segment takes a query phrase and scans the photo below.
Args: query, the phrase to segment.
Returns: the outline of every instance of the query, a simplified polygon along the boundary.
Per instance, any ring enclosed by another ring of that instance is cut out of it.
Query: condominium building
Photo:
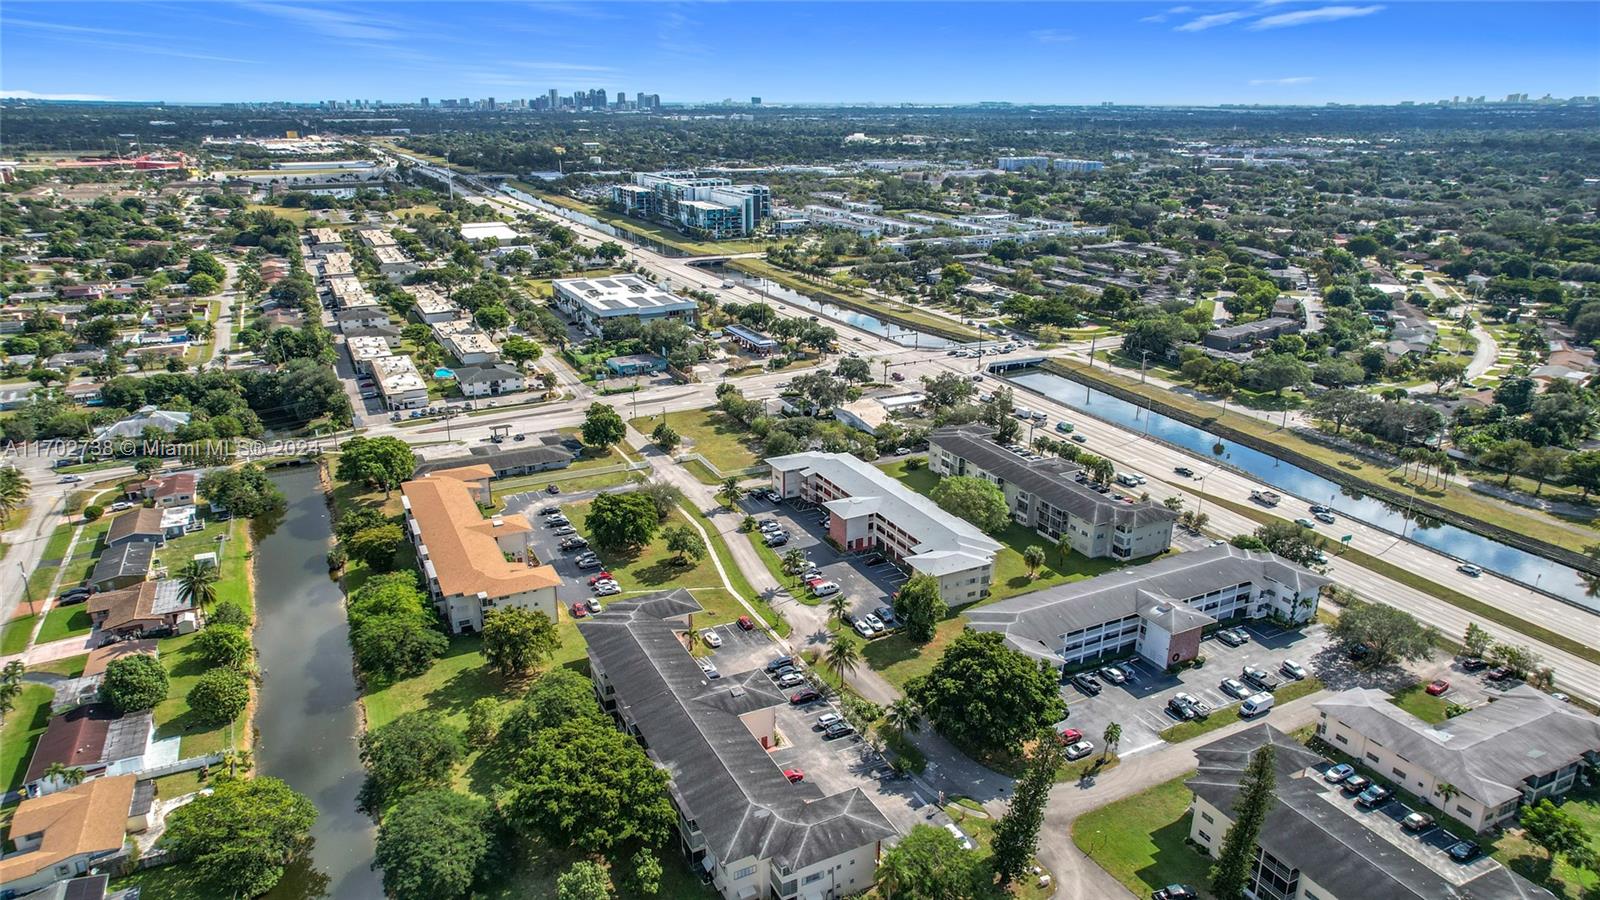
[[[579,623],[598,700],[626,732],[638,739],[653,762],[670,775],[669,795],[677,811],[680,848],[725,900],[823,900],[864,894],[873,884],[884,841],[897,835],[895,828],[860,787],[826,795],[809,780],[792,785],[769,751],[780,744],[777,713],[788,701],[759,667],[709,680],[676,633],[691,629],[687,619],[701,610],[688,591],[681,589],[614,605]]]
[[[1270,725],[1264,723],[1206,744],[1197,750],[1198,770],[1186,783],[1192,792],[1189,840],[1203,852],[1217,858],[1231,826],[1250,759],[1265,747],[1273,748],[1274,793],[1258,835],[1243,894],[1261,900],[1439,900],[1443,898],[1473,898],[1477,900],[1549,900],[1554,895],[1515,874],[1490,856],[1465,864],[1453,860],[1436,841],[1407,834],[1383,811],[1363,809],[1322,776],[1333,764]],[[1181,846],[1175,853],[1192,852]]]
[[[407,285],[402,288],[414,298],[413,309],[422,322],[429,325],[451,321],[464,316],[463,310],[451,300],[427,285]]]
[[[699,307],[696,301],[676,295],[636,275],[626,274],[600,278],[558,279],[553,282],[555,306],[572,318],[575,324],[592,335],[600,336],[606,320],[627,317],[644,320],[662,318],[686,319],[692,325]]]
[[[374,337],[346,337],[345,346],[357,373],[372,373],[374,360],[392,357],[393,352],[386,338],[373,336]]]
[[[1478,831],[1486,831],[1515,818],[1519,806],[1572,791],[1582,766],[1600,764],[1600,719],[1524,684],[1496,695],[1491,702],[1439,723],[1430,723],[1393,704],[1383,690],[1359,688],[1346,690],[1316,704],[1319,712],[1318,733],[1323,740],[1409,792],[1423,798]]]
[[[772,486],[782,497],[817,504],[830,512],[829,539],[844,552],[877,552],[939,580],[940,596],[952,606],[971,603],[988,595],[995,556],[1002,545],[959,517],[954,516],[869,463],[844,453],[807,452],[766,459],[771,471]]]
[[[378,262],[379,272],[391,281],[397,282],[403,278],[416,272],[419,268],[416,262],[412,260],[410,256],[397,246],[390,245],[374,247],[372,251]]]
[[[330,252],[322,257],[321,270],[323,278],[328,279],[354,275],[354,267],[353,260],[350,254],[345,252]]]
[[[1134,651],[1161,669],[1195,659],[1204,628],[1221,621],[1272,617],[1291,622],[1307,622],[1314,616],[1321,591],[1331,581],[1269,552],[1243,550],[1224,544],[1114,571],[1096,577],[1027,593],[967,612],[974,630],[1001,632],[1014,649],[1058,666],[1071,666],[1102,657],[1118,657]]]
[[[357,277],[352,274],[346,274],[327,279],[327,284],[335,309],[355,308],[376,306],[376,302],[366,290]]]
[[[390,233],[385,229],[373,227],[360,230],[358,233],[363,242],[368,246],[374,248],[386,246],[395,246],[396,242]]]
[[[488,465],[475,465],[435,471],[401,485],[407,533],[413,545],[426,588],[452,633],[482,631],[484,614],[497,607],[514,607],[541,612],[557,622],[556,588],[562,579],[551,565],[539,565],[530,548],[532,526],[521,514],[483,516],[478,505],[491,503],[490,482],[495,473]]]
[[[997,161],[997,168],[1011,172],[1031,170],[1041,170],[1050,169],[1072,173],[1079,173],[1101,171],[1105,164],[1101,161],[1051,157],[1039,155],[1033,156],[1021,156],[999,157]]]
[[[343,252],[345,247],[341,231],[331,228],[321,227],[312,229],[310,234],[312,251],[316,256],[323,256],[332,252]]]
[[[492,365],[500,360],[500,346],[468,318],[433,323],[432,330],[443,349],[463,365]]]
[[[674,172],[636,173],[633,185],[620,185],[612,188],[612,200],[630,215],[670,220],[683,227],[719,239],[747,236],[753,232],[762,220],[771,216],[771,190],[765,185],[731,183],[730,179],[719,177],[698,177],[694,173]]]
[[[1089,485],[1082,468],[1062,458],[1037,455],[1018,445],[1007,447],[993,441],[994,429],[978,424],[937,428],[930,437],[928,469],[942,476],[979,477],[1001,488],[1014,521],[1057,544],[1066,536],[1074,551],[1090,558],[1111,557],[1127,561],[1168,551],[1177,514],[1159,503],[1118,499]]]
[[[426,383],[410,356],[391,356],[368,359],[367,365],[389,410],[394,411],[423,408],[429,404],[429,398]]]

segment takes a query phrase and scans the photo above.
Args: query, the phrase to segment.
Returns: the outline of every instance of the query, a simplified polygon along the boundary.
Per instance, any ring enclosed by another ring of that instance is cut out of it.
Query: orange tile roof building
[[[82,874],[101,861],[121,851],[134,814],[137,777],[128,775],[97,779],[39,798],[25,799],[17,806],[9,829],[18,851],[0,860],[0,883],[9,892],[24,894]]]
[[[436,471],[401,486],[408,534],[413,544],[426,587],[452,633],[481,632],[484,614],[491,608],[513,606],[544,612],[553,622],[557,620],[556,588],[561,579],[552,566],[538,564],[529,547],[532,526],[522,514],[483,516],[478,504],[489,504],[492,470],[484,464]]]

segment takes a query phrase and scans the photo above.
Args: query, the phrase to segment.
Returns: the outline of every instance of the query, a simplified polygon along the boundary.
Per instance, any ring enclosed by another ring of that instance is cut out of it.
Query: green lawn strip
[[[517,839],[504,858],[515,862],[497,870],[495,877],[472,894],[476,900],[522,900],[526,898],[553,898],[558,896],[557,879],[577,861],[594,859],[580,849],[553,847],[533,836]],[[663,847],[656,852],[663,868],[659,891],[651,895],[638,894],[627,887],[627,863],[612,870],[615,900],[714,900],[720,895],[704,884],[673,847]],[[154,900],[168,900],[162,896]]]
[[[944,807],[951,820],[974,842],[979,870],[987,872],[993,852],[992,845],[997,820],[990,817],[980,809],[975,810],[960,801],[966,798],[958,798]],[[1025,876],[1014,883],[1007,889],[995,884],[987,884],[977,892],[978,898],[1018,898],[1022,900],[1042,900],[1054,894],[1055,888],[1053,883],[1041,887],[1035,877]]]
[[[781,636],[786,637],[791,633],[791,623],[772,607],[768,599],[755,590],[735,561],[723,535],[719,532],[714,524],[698,510],[691,507],[681,507],[696,519],[710,537],[710,548],[720,563],[736,593],[750,602],[761,618]],[[770,548],[758,545],[758,552],[764,548],[770,552]]]
[[[69,678],[73,678],[81,676],[86,666],[88,653],[81,655],[55,660],[28,666],[25,672],[32,673],[53,674]]]
[[[77,526],[74,522],[57,526],[52,532],[42,552],[41,561],[47,563],[52,560],[60,561],[66,556],[68,548],[71,543],[72,535]]]
[[[1564,854],[1552,861],[1543,849],[1532,843],[1520,828],[1507,828],[1489,849],[1495,858],[1520,875],[1548,888],[1558,897],[1573,898],[1588,896],[1600,886],[1600,872],[1574,867]],[[1600,789],[1576,790],[1562,805],[1564,810],[1578,819],[1589,838],[1590,849],[1600,854]]]
[[[1239,721],[1238,711],[1241,703],[1235,702],[1213,710],[1205,718],[1198,718],[1170,726],[1159,733],[1161,739],[1170,743],[1179,743],[1214,731]],[[1287,682],[1274,691],[1275,704],[1283,704],[1316,692],[1324,687],[1320,679],[1309,677],[1302,680]]]
[[[1190,832],[1190,805],[1192,793],[1183,783],[1194,774],[1189,773],[1090,812],[1076,819],[1071,830],[1075,845],[1133,893],[1140,898],[1170,884],[1181,883],[1203,888],[1209,881],[1211,859],[1187,843]]]
[[[1449,702],[1443,698],[1427,694],[1424,685],[1416,684],[1396,692],[1391,697],[1390,702],[1430,724],[1436,724],[1446,721],[1448,717],[1446,713]]]
[[[0,776],[3,780],[3,790],[8,791],[20,788],[25,774],[28,761],[38,740],[49,723],[54,691],[50,686],[24,682],[11,712],[7,713],[0,727]]]
[[[1329,541],[1330,546],[1337,555],[1363,568],[1427,594],[1486,620],[1494,622],[1528,637],[1592,662],[1600,663],[1600,649],[1521,618],[1509,612],[1437,583],[1420,574],[1354,548],[1340,545],[1337,541]],[[1262,511],[1208,494],[1207,502],[1215,503],[1264,524],[1278,519]]]
[[[979,332],[956,319],[925,312],[911,305],[879,297],[857,296],[848,288],[836,283],[817,283],[759,259],[740,259],[729,262],[729,267],[761,277],[817,299],[864,312],[909,328],[926,331],[958,341],[974,341],[983,337]]]
[[[73,547],[71,560],[78,561],[96,556],[102,551],[102,540],[112,524],[112,518],[109,516],[83,526],[76,543]]]
[[[37,614],[18,616],[0,626],[0,655],[12,655],[22,653],[28,648],[33,629],[39,618]]]
[[[1389,479],[1391,469],[1312,441],[1257,418],[1233,412],[1223,412],[1219,406],[1149,385],[1140,385],[1138,380],[1072,361],[1052,359],[1046,367],[1059,373],[1072,372],[1092,383],[1106,384],[1151,400],[1211,425],[1219,424],[1248,435],[1268,446],[1336,468],[1343,476],[1389,492],[1402,493],[1406,490]],[[1452,484],[1442,489],[1421,491],[1421,499],[1475,521],[1492,524],[1516,534],[1582,554],[1596,535],[1569,527],[1555,518],[1532,514],[1510,504],[1492,501],[1459,484]]]
[[[634,418],[629,423],[634,429],[647,436],[664,420],[684,439],[682,450],[699,454],[720,471],[734,472],[757,464],[760,460],[757,449],[748,428],[715,409],[701,409]]]
[[[86,604],[78,604],[70,606],[58,606],[47,613],[35,639],[36,644],[41,645],[77,635],[86,635],[93,629],[93,624],[86,610]]]
[[[565,475],[559,470],[491,481],[492,495],[501,500],[512,494],[522,492],[544,492],[548,485],[555,484],[564,494],[587,490],[596,490],[625,484],[635,479],[637,472],[633,470],[622,470],[596,473]],[[550,495],[556,499],[560,495]]]

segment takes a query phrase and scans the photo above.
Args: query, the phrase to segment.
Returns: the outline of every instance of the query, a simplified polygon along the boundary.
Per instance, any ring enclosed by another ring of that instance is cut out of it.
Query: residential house
[[[140,489],[143,498],[153,500],[156,507],[165,508],[193,505],[196,499],[198,478],[194,472],[178,472],[173,474],[152,477],[141,484]]]
[[[131,542],[147,542],[157,546],[164,544],[167,535],[162,523],[163,509],[142,507],[115,517],[105,535],[105,543],[108,548],[114,548]]]
[[[128,635],[160,628],[169,628],[186,633],[193,630],[198,623],[198,612],[191,599],[185,596],[180,582],[173,579],[145,580],[133,586],[92,594],[86,604],[86,613],[102,634]]]
[[[154,790],[138,791],[140,783],[134,774],[92,780],[45,796],[25,799],[13,810],[9,830],[16,851],[0,858],[0,890],[7,896],[48,897],[47,889],[59,882],[67,882],[122,853],[128,831],[142,829]],[[95,896],[69,891],[59,896],[66,898]]]
[[[154,715],[148,710],[121,715],[108,704],[98,703],[81,706],[51,719],[34,749],[24,776],[24,787],[29,797],[43,796],[71,787],[62,778],[46,774],[54,764],[82,770],[85,780],[122,775],[138,771],[154,731]]]
[[[133,541],[114,547],[109,547],[102,552],[93,569],[89,579],[90,586],[99,591],[109,591],[129,587],[145,581],[149,573],[155,547],[155,543],[143,541]]]
[[[136,414],[99,429],[95,434],[95,442],[101,442],[130,438],[136,440],[142,438],[148,428],[170,435],[190,423],[191,416],[189,412],[161,410],[152,405],[146,405],[138,410]]]
[[[471,397],[499,396],[524,390],[526,383],[524,375],[516,369],[499,365],[488,366],[464,366],[454,370],[457,382],[464,396]]]
[[[1202,344],[1208,348],[1231,351],[1264,343],[1286,334],[1296,333],[1302,329],[1304,320],[1273,317],[1250,322],[1218,328],[1204,334]]]

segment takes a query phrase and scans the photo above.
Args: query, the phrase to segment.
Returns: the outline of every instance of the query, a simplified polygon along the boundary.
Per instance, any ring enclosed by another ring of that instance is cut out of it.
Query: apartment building
[[[455,373],[457,382],[465,396],[472,397],[498,396],[524,390],[527,380],[519,370],[499,365],[488,366],[466,366],[456,369]]]
[[[613,188],[611,199],[630,215],[669,220],[685,228],[705,233],[714,240],[748,236],[772,213],[771,192],[767,185],[735,184],[730,179],[719,177],[702,177],[686,172],[636,173],[633,185],[620,185]]]
[[[481,632],[485,613],[496,607],[515,607],[543,613],[554,623],[558,617],[556,591],[561,579],[552,566],[539,564],[530,549],[531,524],[521,514],[483,516],[478,505],[491,503],[490,482],[495,473],[488,465],[473,465],[435,471],[401,485],[406,531],[414,547],[426,589],[452,633]]]
[[[1197,750],[1198,772],[1185,783],[1192,790],[1190,840],[1209,856],[1216,858],[1234,821],[1234,810],[1251,757],[1265,747],[1273,747],[1274,795],[1262,825],[1244,890],[1245,896],[1269,900],[1436,900],[1440,898],[1473,898],[1477,900],[1540,900],[1554,896],[1512,872],[1493,858],[1486,857],[1461,865],[1432,843],[1402,831],[1381,812],[1363,810],[1321,776],[1332,764],[1271,725],[1263,724],[1211,742]]]
[[[699,307],[696,301],[676,295],[636,275],[626,274],[597,278],[558,279],[552,282],[555,305],[570,317],[582,329],[592,335],[601,336],[606,320],[630,316],[643,320],[662,318],[684,319],[693,324]]]
[[[954,607],[987,597],[993,574],[994,557],[1002,545],[962,519],[945,512],[929,499],[909,489],[873,465],[844,453],[807,452],[766,459],[771,471],[772,486],[781,496],[819,505],[830,512],[829,539],[845,552],[876,552],[938,580],[941,598]]]
[[[461,364],[471,366],[492,365],[500,361],[500,347],[489,335],[477,327],[470,319],[460,319],[439,322],[432,325],[433,332],[443,349]]]
[[[1019,446],[1004,447],[993,440],[994,429],[981,424],[937,428],[930,437],[929,469],[942,476],[979,477],[1001,488],[1014,521],[1056,544],[1066,535],[1074,551],[1090,558],[1111,557],[1128,561],[1168,551],[1177,514],[1159,503],[1120,500],[1092,488],[1080,467],[1062,458],[1041,456]]]
[[[1161,669],[1195,659],[1204,628],[1221,621],[1273,617],[1292,622],[1307,622],[1314,616],[1321,591],[1331,581],[1270,552],[1241,550],[1225,543],[1018,596],[967,612],[973,630],[1002,632],[1013,649],[1060,666],[1072,666],[1103,657],[1119,657],[1134,651]]]
[[[311,229],[310,237],[313,254],[317,256],[323,256],[333,252],[342,252],[346,249],[341,232],[332,228],[320,227]]]
[[[393,351],[386,338],[374,336],[346,336],[345,346],[356,372],[370,374],[374,372],[373,361],[393,356]]]
[[[430,403],[426,383],[410,356],[390,356],[370,358],[366,362],[389,411],[425,408]]]
[[[708,680],[676,633],[690,628],[687,619],[701,610],[688,591],[681,589],[609,606],[601,614],[579,622],[598,699],[625,731],[639,740],[648,756],[671,776],[669,794],[676,809],[681,850],[725,900],[823,900],[864,894],[873,883],[884,841],[897,835],[894,827],[860,787],[826,796],[809,782],[792,785],[768,753],[779,744],[776,710],[788,701],[759,668]]]
[[[464,316],[463,310],[451,300],[427,285],[407,285],[402,288],[414,298],[413,309],[422,323],[430,325],[451,321]]]
[[[373,227],[362,229],[358,232],[360,239],[368,246],[374,248],[389,246],[396,246],[396,242],[390,233],[382,228]]]
[[[396,283],[405,277],[418,271],[419,266],[407,253],[396,245],[373,247],[373,253],[378,263],[379,273]]]
[[[1490,703],[1439,723],[1428,723],[1390,702],[1390,696],[1379,689],[1349,689],[1318,703],[1318,736],[1393,783],[1433,804],[1481,833],[1515,818],[1519,806],[1568,793],[1576,784],[1581,766],[1600,764],[1600,719],[1528,686],[1521,685],[1497,695]],[[1439,790],[1453,785],[1455,793]]]
[[[349,253],[340,251],[326,253],[321,260],[321,274],[324,279],[331,279],[348,276],[353,276],[355,272],[353,259]]]

